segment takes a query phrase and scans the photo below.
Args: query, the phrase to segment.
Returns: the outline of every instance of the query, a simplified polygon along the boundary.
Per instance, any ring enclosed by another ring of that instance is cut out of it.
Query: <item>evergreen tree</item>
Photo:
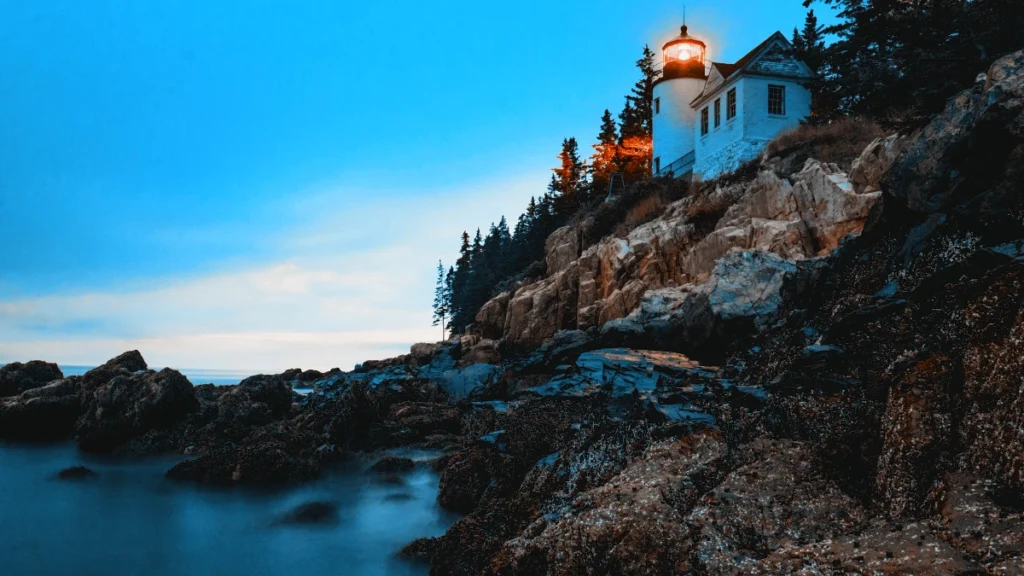
[[[447,286],[445,274],[445,270],[441,261],[439,259],[437,270],[437,275],[434,300],[433,305],[433,326],[442,326],[442,337],[445,332],[445,322],[449,314]]]
[[[813,9],[808,11],[802,31],[794,28],[793,41],[795,56],[808,65],[815,77],[810,84],[812,95],[812,112],[810,120],[813,123],[825,122],[832,119],[836,116],[838,105],[836,97],[829,89],[830,84],[826,80],[829,72],[826,68],[825,45],[823,33],[825,28],[819,24]]]
[[[653,88],[659,74],[655,67],[655,53],[646,45],[641,58],[635,63],[641,72],[641,76],[632,89],[630,94],[626,96],[626,104],[623,111],[620,115],[622,138],[641,136],[651,137],[652,133],[653,115]]]
[[[455,271],[454,267],[449,267],[445,277],[444,292],[444,296],[449,318],[450,320],[454,314],[452,305],[454,294],[454,289]],[[449,330],[451,330],[451,326],[449,324]]]
[[[591,197],[600,198],[606,193],[613,173],[618,172],[620,160],[619,155],[619,137],[617,127],[610,111],[606,109],[602,118],[602,123],[597,144],[592,145],[595,150],[590,163],[592,190]]]
[[[650,175],[653,151],[652,133],[653,129],[653,87],[660,73],[655,68],[655,54],[645,45],[642,57],[635,63],[641,72],[641,77],[626,98],[626,104],[620,116],[620,133],[619,168],[624,174],[627,180],[634,181],[646,178]]]
[[[461,238],[460,256],[456,262],[452,276],[452,282],[449,313],[451,330],[453,334],[462,331],[465,326],[464,322],[470,306],[468,295],[471,275],[472,255],[472,250],[468,233],[464,231]]]
[[[831,6],[837,11],[838,23],[823,30],[824,34],[836,35],[837,40],[824,51],[825,91],[834,95],[838,113],[864,115],[895,125],[914,125],[923,122],[942,109],[950,96],[970,85],[977,74],[984,71],[998,55],[1021,48],[1024,43],[1024,12],[1018,0],[804,0],[808,6],[816,2]]]
[[[586,165],[579,157],[578,145],[575,138],[568,138],[563,141],[562,149],[558,156],[560,163],[559,167],[553,169],[552,181],[549,185],[549,192],[555,197],[555,209],[562,214],[572,214],[586,201]]]

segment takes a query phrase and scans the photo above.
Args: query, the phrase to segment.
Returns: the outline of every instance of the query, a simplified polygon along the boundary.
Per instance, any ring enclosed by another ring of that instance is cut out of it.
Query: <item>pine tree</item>
[[[622,138],[641,136],[651,137],[652,133],[653,117],[653,88],[659,74],[655,67],[655,53],[646,45],[641,58],[635,63],[641,72],[641,76],[632,89],[630,94],[626,96],[626,105],[620,117]]]
[[[650,176],[653,152],[652,134],[653,130],[653,87],[660,73],[655,68],[655,54],[645,45],[642,57],[635,63],[641,72],[641,77],[626,98],[627,102],[620,116],[620,134],[619,167],[629,181],[639,180]]]
[[[808,66],[815,75],[809,86],[812,93],[812,112],[810,121],[814,123],[826,122],[836,117],[838,104],[836,97],[829,89],[828,72],[826,68],[825,45],[823,34],[824,27],[820,26],[813,9],[808,11],[802,31],[795,29],[793,35],[794,55]]]
[[[441,261],[439,259],[437,270],[437,275],[434,300],[433,305],[433,326],[437,326],[440,324],[442,328],[442,338],[445,333],[445,322],[449,313],[449,301],[445,270]]]
[[[452,276],[450,303],[449,308],[450,328],[453,334],[462,331],[465,326],[464,321],[470,304],[468,295],[471,273],[472,250],[468,233],[464,231],[461,238],[460,256],[456,262]]]
[[[834,7],[839,21],[821,32],[838,38],[824,50],[825,92],[834,96],[838,113],[868,116],[887,123],[907,127],[923,122],[942,109],[950,96],[970,86],[977,74],[986,70],[997,55],[1024,47],[1024,12],[1018,0],[810,0],[805,0],[805,6],[817,2]]]
[[[579,157],[578,145],[575,138],[568,138],[563,141],[562,149],[558,156],[560,163],[559,167],[553,169],[552,181],[549,185],[549,192],[554,196],[556,210],[562,214],[572,214],[585,202],[586,178],[587,169],[585,164]]]
[[[590,164],[592,188],[591,197],[600,197],[606,192],[610,182],[612,174],[618,171],[621,160],[619,156],[619,137],[617,127],[610,111],[606,109],[602,118],[601,130],[598,136],[598,143],[593,145],[595,152],[591,158]]]

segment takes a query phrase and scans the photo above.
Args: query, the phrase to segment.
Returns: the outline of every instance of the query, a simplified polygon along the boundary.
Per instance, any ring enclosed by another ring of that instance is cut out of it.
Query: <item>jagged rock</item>
[[[990,178],[996,174],[1017,175],[1010,178],[1004,178],[999,187],[1007,193],[1019,193],[1021,177],[1018,165],[1024,139],[1024,129],[1019,118],[1024,105],[1024,50],[1004,56],[996,61],[972,90],[965,91],[950,100],[944,110],[909,142],[899,160],[888,173],[884,188],[903,201],[911,211],[926,214],[945,211],[958,195],[971,193],[971,187],[964,187],[962,182],[971,177]],[[1007,147],[997,151],[994,146]]]
[[[525,369],[538,371],[543,370],[551,370],[560,365],[572,362],[583,352],[601,346],[594,334],[578,330],[561,330],[550,338],[545,340],[542,344],[532,351],[525,364]]]
[[[496,340],[483,339],[468,350],[463,353],[459,361],[460,366],[470,366],[476,364],[499,364],[501,357]]]
[[[104,384],[118,375],[125,375],[147,370],[148,366],[141,354],[138,350],[132,350],[124,353],[108,361],[102,365],[87,372],[83,377],[85,386],[90,388],[99,385]]]
[[[87,451],[104,452],[112,450],[122,444],[151,430],[168,428],[181,421],[189,414],[197,411],[199,407],[192,385],[180,372],[166,368],[160,372],[146,371],[130,372],[130,363],[106,383],[83,389],[79,394],[82,410],[82,414],[76,425],[76,440],[81,448]],[[97,375],[90,372],[83,377],[86,383],[96,379]],[[107,365],[96,370],[113,373],[113,368]]]
[[[853,161],[849,179],[857,194],[880,191],[879,187],[887,171],[893,164],[901,151],[900,146],[902,142],[898,133],[884,138],[876,139],[865,149],[861,156]]]
[[[500,339],[504,336],[509,306],[512,294],[511,292],[505,291],[491,299],[482,306],[475,318],[475,326],[483,338],[490,339]]]
[[[566,226],[556,230],[549,235],[545,244],[547,274],[552,275],[565,269],[580,256],[580,230],[574,226]]]
[[[658,574],[684,573],[688,567],[690,547],[689,531],[676,510],[677,500],[689,491],[696,493],[707,489],[708,468],[724,455],[724,443],[715,434],[700,434],[677,441],[663,441],[652,444],[643,455],[603,485],[580,494],[571,503],[538,518],[517,537],[507,541],[492,559],[489,573],[506,575],[591,573]]]
[[[713,368],[706,368],[680,354],[668,352],[619,349],[607,349],[580,354],[574,366],[561,369],[548,383],[529,389],[533,393],[543,396],[584,397],[598,393],[608,394],[611,398],[610,407],[614,415],[625,416],[630,411],[638,408],[636,402],[671,421],[713,424],[714,419],[692,403],[706,394],[710,394],[710,387],[717,384],[717,374]]]
[[[574,261],[568,256],[578,252],[578,230],[572,226],[559,229],[547,240],[548,277],[486,303],[477,318],[477,329],[491,338],[503,337],[513,344],[538,344],[561,330],[597,328],[634,313],[651,292],[695,285],[699,291],[703,283],[715,281],[719,261],[733,252],[770,253],[790,262],[829,254],[844,237],[861,232],[871,209],[881,197],[877,181],[894,156],[892,140],[873,143],[860,159],[857,187],[835,166],[808,159],[802,171],[784,179],[771,170],[764,170],[737,195],[739,199],[706,237],[701,237],[687,215],[688,198],[671,205],[662,216],[631,231],[626,238],[610,237],[582,251]]]
[[[867,518],[867,514],[859,504],[822,477],[815,465],[812,451],[800,443],[757,440],[747,447],[751,462],[730,473],[713,490],[701,497],[685,519],[688,524],[695,527],[694,553],[701,563],[701,568],[709,574],[756,573],[756,564],[783,546],[822,542],[859,527]]]
[[[957,368],[947,356],[924,356],[913,361],[890,387],[887,410],[883,422],[883,447],[878,463],[877,490],[891,517],[916,514],[942,470],[950,466],[949,448],[954,441],[953,436],[955,402],[949,391],[954,390]]]
[[[273,438],[260,436],[252,439],[238,449],[227,446],[212,450],[196,459],[181,462],[169,470],[166,475],[170,479],[208,484],[228,485],[233,484],[255,484],[259,485],[278,484],[311,480],[319,474],[319,468],[316,462],[309,459],[294,455],[283,441]]]
[[[452,456],[441,470],[438,500],[441,506],[456,512],[470,513],[485,496],[490,488],[508,474],[508,457],[498,453],[492,448],[481,446],[474,446]]]
[[[49,383],[64,378],[63,374],[56,364],[36,360],[25,363],[16,362],[4,365],[0,369],[0,397],[16,396],[27,390],[44,386]]]
[[[963,396],[966,409],[960,424],[960,436],[965,448],[961,458],[967,468],[990,476],[1011,489],[1024,490],[1024,266],[1017,266],[990,286],[964,313],[964,322],[970,321],[972,340],[963,356]]]
[[[44,386],[27,390],[17,397],[0,399],[0,438],[16,440],[42,441],[63,439],[72,435],[81,412],[81,408],[78,393],[82,378],[73,376]]]
[[[578,292],[578,265],[574,264],[550,277],[538,282],[521,287],[509,301],[507,318],[504,331],[509,342],[527,344],[541,341],[551,336],[559,329],[570,329],[576,327],[576,312]]]

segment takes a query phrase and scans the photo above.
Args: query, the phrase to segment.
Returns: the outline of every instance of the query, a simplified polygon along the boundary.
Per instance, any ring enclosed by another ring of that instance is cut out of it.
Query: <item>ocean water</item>
[[[162,477],[179,457],[126,461],[82,455],[70,444],[40,446],[0,443],[0,575],[150,576],[375,575],[398,576],[426,575],[428,567],[395,557],[402,546],[419,537],[441,535],[457,518],[436,506],[437,476],[424,467],[386,483],[363,471],[368,463],[352,463],[328,472],[315,483],[279,489],[213,488],[173,482]],[[337,522],[324,525],[282,525],[278,520],[296,506],[312,501],[336,502],[339,510]],[[99,474],[93,478],[75,481],[57,480],[57,472],[71,465],[86,465]],[[426,453],[411,453],[409,457],[426,458]]]
[[[248,377],[255,373],[235,370],[186,369],[177,369],[194,385],[206,384],[225,385],[233,385]],[[65,376],[82,375],[96,366],[60,365],[59,367]],[[149,367],[159,371],[162,367]]]

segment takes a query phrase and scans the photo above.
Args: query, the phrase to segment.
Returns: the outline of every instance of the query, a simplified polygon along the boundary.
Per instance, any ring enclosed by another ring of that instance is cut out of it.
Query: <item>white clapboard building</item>
[[[733,170],[757,156],[768,142],[782,132],[797,127],[811,112],[811,95],[808,85],[814,74],[807,65],[794,56],[792,44],[778,31],[734,64],[705,62],[706,44],[690,35],[684,25],[680,36],[664,44],[662,74],[654,86],[653,147],[653,172],[657,175],[693,176],[708,180]]]

